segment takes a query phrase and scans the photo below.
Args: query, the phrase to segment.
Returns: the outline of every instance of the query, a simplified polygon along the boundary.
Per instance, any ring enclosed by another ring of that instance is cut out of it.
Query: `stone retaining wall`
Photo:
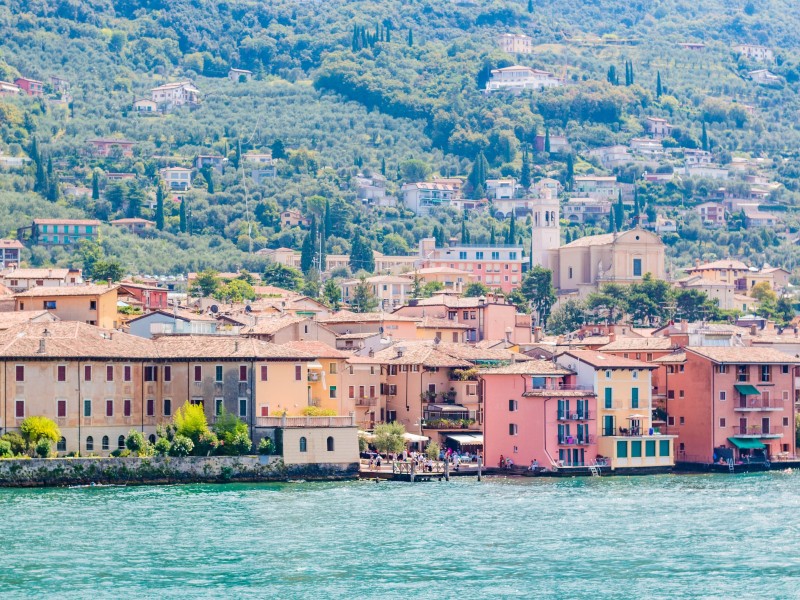
[[[313,481],[350,479],[358,477],[358,464],[333,464],[285,465],[282,458],[277,456],[216,456],[212,457],[153,457],[141,458],[129,457],[26,459],[0,459],[0,487],[32,487],[97,484],[142,484],[246,482],[277,482],[298,479]]]

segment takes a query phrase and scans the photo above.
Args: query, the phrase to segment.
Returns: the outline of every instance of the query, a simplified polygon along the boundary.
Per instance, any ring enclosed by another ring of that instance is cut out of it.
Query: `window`
[[[92,380],[92,366],[90,365],[85,365],[84,368],[84,381],[88,382]]]
[[[248,380],[248,369],[246,365],[240,365],[239,368],[239,382],[247,382]]]
[[[375,398],[376,396],[376,392],[375,394],[376,389],[374,385],[370,385],[369,388],[369,397],[371,398]]]
[[[66,418],[67,414],[67,401],[64,399],[58,399],[57,402],[57,418]]]
[[[130,365],[125,365],[123,368],[123,380],[126,382],[130,382],[132,379],[132,369]]]
[[[261,365],[260,368],[260,378],[261,382],[268,381],[268,366],[266,365]]]
[[[22,365],[17,365],[15,368],[15,381],[18,382],[24,382],[25,380],[25,367]]]
[[[517,258],[517,252],[512,251],[512,252],[509,253],[509,260],[516,260]]]
[[[395,385],[389,385],[388,388],[388,395],[391,396],[396,396],[397,394],[397,386]]]
[[[633,370],[632,373],[632,378],[634,379],[638,379],[639,373],[639,371],[637,370]],[[640,358],[640,354],[637,353],[636,358],[638,361]]]
[[[722,364],[723,365],[718,365],[717,369],[719,374],[727,374],[728,372],[728,365]]]
[[[155,444],[157,440],[156,441],[156,437],[153,433],[148,436],[148,440],[151,444]]]
[[[151,382],[156,381],[157,377],[157,366],[144,366],[144,382]]]
[[[261,417],[265,417],[269,416],[269,407],[267,406],[261,406]]]
[[[639,407],[639,388],[632,388],[631,408],[636,409],[640,408]]]
[[[92,415],[92,403],[91,399],[84,399],[83,404],[83,416],[86,417],[91,417]]]
[[[57,451],[60,452],[66,452],[66,439],[62,436],[57,443]]]
[[[163,412],[164,416],[171,416],[171,399],[164,399],[163,404]]]
[[[151,417],[155,416],[155,400],[151,398],[149,398],[146,402],[146,416]]]
[[[125,436],[121,434],[118,438],[117,448],[122,451],[125,447]]]
[[[66,380],[66,366],[64,365],[58,365],[57,368],[57,381],[61,382],[65,382]]]
[[[725,417],[721,417],[720,419],[719,417],[719,427],[721,428],[725,428],[726,426],[726,419]]]
[[[667,422],[669,426],[673,426],[675,425],[675,421],[673,416],[668,416]]]
[[[651,353],[647,353],[646,356],[646,361],[651,362],[653,359],[653,354]]]
[[[675,391],[673,390],[668,390],[667,393],[667,398],[670,399],[674,399],[675,397]]]
[[[25,417],[25,405],[24,400],[15,400],[15,416],[17,419],[21,419]]]
[[[131,417],[132,411],[132,400],[130,399],[124,399],[123,402],[123,416],[126,417]]]
[[[749,370],[747,365],[737,365],[737,382],[749,382]]]
[[[642,258],[633,258],[633,277],[642,277]]]
[[[784,374],[788,374],[789,372],[789,365],[781,365],[781,373]]]
[[[104,435],[101,441],[101,449],[105,451],[109,450],[110,446],[109,437]]]
[[[215,382],[219,383],[223,382],[223,367],[220,365],[216,365],[215,368]]]
[[[509,399],[509,406],[508,408],[510,412],[513,412],[518,410],[518,401],[513,399]]]
[[[467,258],[467,252],[463,251],[460,251],[459,254],[459,259],[462,260],[466,260]]]
[[[679,372],[682,373],[685,371],[685,366],[684,364],[680,364],[679,367]]]
[[[215,398],[215,415],[219,417],[222,413],[223,409],[223,399],[221,398]]]
[[[685,423],[685,417],[681,416],[680,418],[679,416],[679,423],[680,425],[684,425]]]
[[[197,382],[201,382],[202,380],[202,366],[198,365],[197,364],[194,368],[194,381]]]
[[[761,365],[761,375],[760,373],[761,382],[765,383],[770,382],[771,378],[771,367],[768,365]]]
[[[88,436],[86,439],[86,450],[89,451],[93,451],[94,447],[94,443],[93,438],[92,436]]]
[[[113,417],[113,400],[107,398],[106,403],[106,417]]]
[[[306,437],[300,437],[299,442],[299,451],[304,453],[307,452],[307,441]]]
[[[355,386],[351,385],[348,388],[348,398],[352,399],[355,398]]]
[[[605,377],[606,379],[610,379],[611,377],[611,370],[606,370],[605,373]]]
[[[500,253],[497,251],[492,251],[491,254],[491,260],[499,260],[500,258]]]
[[[789,418],[787,417],[783,417],[783,425],[784,427],[788,427],[789,425]]]
[[[569,267],[568,270],[568,278],[571,279],[573,278],[573,267]]]
[[[296,365],[295,368],[295,380],[297,381],[301,381],[302,379],[302,366],[300,365]]]
[[[479,251],[477,252],[476,253],[476,260],[483,260],[484,258],[484,253],[483,251]]]
[[[332,436],[328,436],[326,442],[327,451],[329,452],[333,452],[334,450],[334,439]]]
[[[468,320],[469,316],[469,312],[467,311],[463,311],[462,318],[463,316],[463,320]]]
[[[670,451],[670,444],[669,440],[659,440],[659,455],[663,457],[670,456],[671,452]]]
[[[630,453],[631,458],[641,458],[642,450],[642,443],[639,439],[631,442],[631,455]]]
[[[604,395],[604,408],[609,409],[611,409],[613,401],[612,400],[612,388],[605,388]]]
[[[685,397],[685,391],[683,390],[679,390],[679,398],[682,399]]]
[[[720,391],[719,394],[719,400],[721,401],[725,401],[727,400],[727,396],[726,391]]]
[[[645,440],[645,457],[656,457],[656,440]]]
[[[243,418],[247,416],[247,399],[245,398],[239,398],[239,416]]]
[[[44,301],[43,304],[43,308],[46,310],[54,310],[57,308],[56,301]]]
[[[616,445],[617,451],[617,458],[627,458],[628,454],[628,442],[624,441],[618,440]]]
[[[164,382],[171,382],[171,365],[167,365],[163,367]]]
[[[89,305],[89,310],[93,311],[97,310],[97,301],[95,300],[90,300]]]

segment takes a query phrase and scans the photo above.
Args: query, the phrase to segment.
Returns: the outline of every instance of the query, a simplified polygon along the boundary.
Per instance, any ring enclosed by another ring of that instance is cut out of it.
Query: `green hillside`
[[[637,182],[642,214],[680,216],[681,231],[665,236],[675,268],[700,258],[734,255],[794,268],[800,255],[791,241],[797,237],[799,110],[800,64],[797,53],[800,7],[794,2],[665,1],[649,3],[583,1],[459,2],[435,1],[347,2],[342,0],[250,2],[11,0],[0,7],[0,81],[23,75],[45,81],[54,75],[70,81],[71,102],[59,105],[52,89],[47,99],[0,97],[0,154],[30,155],[33,142],[62,185],[47,190],[37,183],[36,168],[0,174],[0,235],[9,235],[36,216],[85,215],[108,220],[123,216],[155,217],[147,199],[155,197],[158,169],[167,163],[188,166],[197,154],[223,154],[230,162],[223,175],[198,176],[186,200],[188,224],[181,233],[179,204],[166,200],[164,228],[144,240],[103,227],[102,245],[131,272],[167,274],[206,268],[263,270],[265,260],[248,252],[262,248],[301,247],[305,231],[280,228],[277,213],[292,206],[322,219],[326,198],[335,215],[326,234],[328,253],[348,253],[356,232],[363,232],[374,248],[389,254],[405,254],[439,225],[451,236],[461,235],[463,215],[449,209],[421,219],[400,208],[364,208],[356,198],[352,178],[358,173],[385,173],[390,194],[430,173],[467,176],[480,152],[489,160],[489,176],[554,176],[568,185],[573,174],[606,172],[586,154],[594,147],[625,143],[641,134],[647,116],[667,117],[675,127],[673,141],[684,148],[709,147],[722,165],[738,156],[769,159],[769,178],[783,185],[768,201],[784,211],[779,229],[708,231],[687,209],[707,199],[720,182],[693,178],[662,185],[642,182],[640,169],[618,169],[620,182]],[[530,65],[564,76],[569,85],[546,92],[486,95],[481,91],[491,69],[514,64]],[[202,107],[151,118],[133,114],[132,103],[159,84],[190,78],[203,94]],[[267,150],[278,140],[288,151],[278,163],[278,177],[256,186],[237,170],[238,150]],[[782,78],[778,85],[756,85],[746,73],[761,67],[733,53],[732,45],[743,42],[769,45],[778,57],[771,71]],[[87,154],[86,140],[98,137],[122,137],[137,141],[132,158],[96,158]],[[496,34],[524,31],[538,44],[533,54],[515,58],[496,49]],[[465,226],[472,242],[504,236],[509,224],[483,215],[470,215]],[[571,158],[532,152],[533,137],[544,132],[567,135],[575,154]],[[59,250],[48,253],[38,249],[29,256],[32,264],[72,264],[76,259]],[[67,186],[91,187],[94,171],[102,188],[101,199],[75,198],[64,193]],[[242,84],[226,79],[230,66],[254,71],[254,80]],[[105,181],[107,172],[134,172],[137,180],[122,185]],[[606,228],[564,227],[569,239]],[[681,49],[678,42],[704,42],[702,52]],[[526,243],[529,229],[518,223],[516,241]],[[631,64],[633,81],[625,81],[626,63]],[[668,172],[674,165],[666,159],[658,168]]]

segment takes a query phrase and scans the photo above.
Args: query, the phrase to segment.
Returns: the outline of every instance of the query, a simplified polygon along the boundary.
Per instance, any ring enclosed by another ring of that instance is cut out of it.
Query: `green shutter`
[[[632,389],[632,397],[631,406],[634,410],[635,409],[639,408],[639,388],[635,387],[633,388]]]
[[[617,458],[627,458],[628,454],[628,441],[618,440],[617,443]]]
[[[612,408],[612,388],[608,387],[606,388],[605,389],[605,408],[608,409]]]
[[[645,440],[645,457],[656,457],[656,440]]]
[[[219,382],[223,381],[223,367],[221,366],[216,366],[215,371],[215,379],[218,383]]]
[[[642,450],[642,442],[639,440],[631,442],[631,458],[640,458]]]
[[[670,448],[670,440],[659,440],[659,455],[662,457],[666,457],[671,455]]]

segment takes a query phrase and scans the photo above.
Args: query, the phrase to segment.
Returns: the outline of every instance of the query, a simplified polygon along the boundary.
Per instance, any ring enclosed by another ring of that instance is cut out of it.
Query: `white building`
[[[190,169],[179,167],[170,167],[159,170],[161,177],[169,189],[184,191],[191,189],[192,185],[192,169]]]
[[[170,83],[151,89],[151,100],[167,109],[175,107],[186,106],[194,107],[200,105],[200,92],[191,81],[186,81]]]
[[[405,207],[418,215],[422,215],[429,214],[431,208],[449,205],[455,197],[455,190],[452,185],[427,182],[407,183],[401,189]]]
[[[748,72],[752,81],[761,85],[778,84],[783,81],[781,77],[774,74],[766,69],[761,69]]]
[[[495,200],[509,199],[515,197],[515,192],[518,186],[515,179],[511,178],[507,179],[486,180],[486,194],[488,199]]]
[[[729,173],[728,169],[713,164],[691,165],[686,164],[685,171],[686,175],[693,177],[700,177],[704,178],[724,180],[728,179]]]
[[[370,288],[373,294],[380,303],[379,310],[390,310],[406,303],[406,299],[412,297],[414,283],[411,278],[392,275],[378,275],[364,279],[366,283]],[[356,288],[360,283],[360,279],[352,279],[341,282],[343,303],[349,304],[353,301]]]
[[[532,42],[532,38],[524,34],[502,33],[497,38],[497,43],[500,49],[509,54],[528,54],[532,53],[533,47]]]
[[[564,83],[551,72],[535,69],[529,67],[517,65],[498,69],[491,70],[491,77],[486,86],[486,93],[501,90],[509,90],[517,92],[528,89],[539,90],[547,88],[560,86]]]
[[[586,197],[580,197],[578,198],[572,198],[564,205],[564,217],[571,223],[607,223],[611,210],[612,203],[606,199],[602,199]]]
[[[574,191],[586,197],[601,199],[616,199],[620,189],[616,176],[603,176],[590,175],[586,176],[578,176],[574,177]]]
[[[738,44],[733,47],[734,51],[751,60],[762,62],[766,62],[773,63],[775,58],[772,49],[763,46],[748,44]]]
[[[253,74],[252,71],[247,70],[243,69],[231,68],[228,73],[228,77],[231,81],[236,82],[246,82],[251,80]]]
[[[588,156],[597,158],[602,166],[607,169],[612,169],[615,167],[627,164],[634,160],[628,147],[621,145],[613,145],[615,146],[598,147],[587,152]]]

